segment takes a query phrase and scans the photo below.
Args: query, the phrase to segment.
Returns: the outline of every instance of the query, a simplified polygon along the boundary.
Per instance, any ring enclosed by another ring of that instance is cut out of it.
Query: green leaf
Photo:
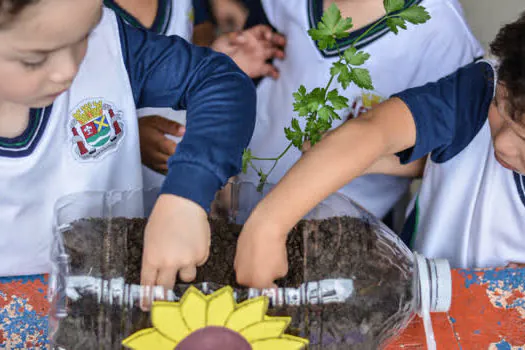
[[[306,93],[306,88],[302,85],[301,85],[297,92],[293,93],[293,98],[294,96],[295,101],[293,105],[294,107],[294,111],[298,112],[299,116],[306,116],[308,113],[308,102],[307,104],[308,97]]]
[[[342,109],[348,107],[348,98],[339,95],[337,89],[333,89],[328,93],[327,98],[330,102],[336,111],[337,110]]]
[[[373,90],[373,87],[371,77],[369,72],[367,69],[359,68],[355,68],[351,70],[352,79],[355,84],[361,88],[369,90]]]
[[[344,68],[341,68],[341,71],[338,77],[338,81],[345,90],[348,86],[349,86],[352,81],[352,77],[349,70],[348,66],[344,65]]]
[[[319,108],[319,106],[324,105],[325,101],[325,96],[324,89],[320,88],[315,88],[312,92],[308,94],[307,100],[308,110],[311,112],[316,112]]]
[[[299,100],[305,97],[306,95],[306,89],[304,85],[301,85],[298,90],[297,92],[293,93],[294,98],[297,100]]]
[[[337,61],[339,62],[334,62],[330,70],[330,74],[333,76],[336,76],[341,73],[342,70],[346,68],[347,69],[346,65],[341,62]]]
[[[303,133],[299,131],[294,131],[289,128],[285,128],[285,134],[287,139],[292,142],[293,145],[298,148],[302,148],[303,140]]]
[[[405,21],[401,18],[399,17],[391,17],[386,20],[386,24],[394,34],[398,34],[399,30],[398,27],[405,29],[407,28],[406,25]]]
[[[242,171],[245,175],[247,172],[248,164],[252,158],[252,154],[251,149],[245,149],[242,155]]]
[[[357,51],[353,46],[344,51],[344,56],[348,64],[355,66],[358,66],[363,64],[370,58],[369,54],[362,51],[357,52]]]
[[[333,107],[325,105],[319,110],[318,115],[320,119],[320,120],[329,121],[331,120],[333,114],[335,114]]]
[[[429,14],[423,6],[412,6],[405,10],[400,13],[399,16],[405,20],[413,24],[420,24],[424,23],[430,19],[431,18]]]
[[[318,23],[317,28],[313,28],[308,31],[311,38],[317,42],[318,46],[321,50],[334,47],[336,44],[336,39],[340,39],[349,36],[348,30],[352,28],[352,22],[351,18],[347,18],[343,19],[339,10],[335,4],[332,4],[324,13],[320,22]]]
[[[309,112],[308,105],[304,103],[294,103],[294,111],[296,111],[297,112],[299,116],[303,117],[308,115]]]
[[[401,10],[405,5],[405,1],[403,0],[385,0],[383,1],[385,10],[386,10],[387,14],[395,12]]]
[[[303,131],[301,129],[299,123],[297,119],[293,118],[292,121],[291,125],[292,125],[293,130],[301,132]]]

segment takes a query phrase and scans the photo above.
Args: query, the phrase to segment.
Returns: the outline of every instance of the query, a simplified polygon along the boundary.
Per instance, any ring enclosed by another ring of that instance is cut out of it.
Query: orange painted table
[[[507,269],[471,270],[453,270],[453,297],[451,310],[446,314],[433,314],[433,323],[438,349],[449,350],[455,349],[468,350],[488,349],[493,350],[525,350],[525,269]],[[0,348],[44,348],[47,342],[47,321],[48,305],[46,295],[47,276],[31,276],[30,277],[0,278]],[[425,349],[425,336],[422,322],[417,316],[401,335],[390,343],[386,350],[399,349]]]

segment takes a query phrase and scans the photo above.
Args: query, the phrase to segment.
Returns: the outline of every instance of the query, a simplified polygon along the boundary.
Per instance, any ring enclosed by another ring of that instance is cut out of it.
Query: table
[[[453,297],[451,309],[447,314],[433,314],[433,323],[438,349],[449,350],[455,349],[468,350],[486,349],[493,350],[525,350],[525,268],[508,268],[502,269],[468,270],[453,270]],[[47,322],[48,304],[46,288],[48,277],[44,275],[23,277],[0,278],[0,348],[44,348],[47,341]],[[417,316],[399,337],[395,339],[387,346],[387,350],[400,349],[425,349],[425,336],[422,322]]]

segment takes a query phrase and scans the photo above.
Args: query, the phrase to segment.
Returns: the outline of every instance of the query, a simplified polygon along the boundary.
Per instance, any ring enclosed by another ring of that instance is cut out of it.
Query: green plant
[[[333,3],[325,12],[316,28],[308,30],[310,37],[317,42],[318,47],[322,50],[335,47],[339,54],[339,59],[333,63],[330,72],[330,77],[325,87],[317,87],[308,92],[302,84],[294,95],[294,111],[301,117],[306,119],[306,124],[304,130],[301,129],[298,119],[292,118],[291,126],[284,129],[286,137],[290,142],[280,155],[273,158],[262,158],[253,155],[249,148],[244,151],[242,161],[242,172],[246,173],[249,165],[255,170],[260,178],[258,191],[262,191],[267,179],[279,161],[288,151],[293,146],[301,150],[305,142],[309,142],[311,146],[320,141],[323,133],[330,129],[334,120],[340,119],[336,111],[348,107],[348,99],[340,95],[337,88],[330,89],[335,79],[345,90],[352,82],[362,89],[373,90],[373,85],[369,71],[362,67],[371,56],[367,53],[356,49],[354,44],[358,42],[379,24],[385,21],[390,30],[396,34],[402,29],[407,29],[407,22],[413,24],[421,24],[429,20],[430,16],[424,7],[419,5],[413,5],[405,9],[405,0],[384,0],[386,15],[356,39],[352,45],[342,53],[339,48],[336,40],[347,37],[352,26],[352,18],[342,18],[341,13],[337,6]],[[267,173],[255,166],[254,161],[272,161],[273,165]]]

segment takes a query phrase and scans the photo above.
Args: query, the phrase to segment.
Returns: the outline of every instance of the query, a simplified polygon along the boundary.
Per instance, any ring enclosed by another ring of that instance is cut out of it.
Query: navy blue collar
[[[36,147],[40,139],[43,134],[51,113],[52,105],[39,109],[30,109],[29,123],[25,131],[20,135],[14,138],[4,138],[0,137],[0,156],[13,158],[24,157],[32,153]]]

